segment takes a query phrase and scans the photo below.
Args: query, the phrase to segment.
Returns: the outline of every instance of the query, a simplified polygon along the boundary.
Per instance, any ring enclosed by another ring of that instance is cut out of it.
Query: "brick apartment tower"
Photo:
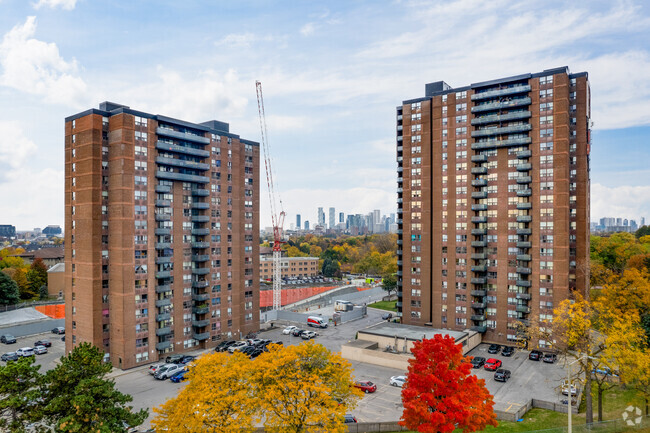
[[[472,329],[484,334],[484,341],[504,343],[517,340],[516,323],[538,317],[551,319],[554,308],[574,291],[584,294],[588,287],[590,179],[589,175],[590,127],[590,92],[587,72],[571,74],[566,66],[532,74],[526,74],[478,83],[455,89],[443,82],[427,83],[425,97],[405,101],[397,110],[398,209],[398,306],[404,323],[457,330]]]
[[[213,121],[197,124],[133,110],[126,106],[105,102],[98,109],[90,109],[67,118],[65,122],[65,247],[66,352],[81,342],[91,342],[108,353],[114,366],[126,369],[194,348],[213,347],[220,338],[235,337],[259,329],[259,185],[258,180],[259,144],[230,133],[228,123]]]

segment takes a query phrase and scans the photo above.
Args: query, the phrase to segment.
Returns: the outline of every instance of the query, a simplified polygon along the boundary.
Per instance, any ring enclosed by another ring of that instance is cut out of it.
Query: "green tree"
[[[323,263],[322,270],[322,274],[327,277],[331,277],[340,276],[340,267],[337,261],[332,259],[326,258]]]
[[[82,343],[66,356],[60,359],[60,364],[54,369],[47,372],[45,382],[48,387],[45,403],[45,413],[51,422],[56,425],[57,432],[66,433],[85,433],[96,432],[101,433],[126,432],[126,425],[133,427],[140,425],[147,417],[148,411],[144,409],[134,413],[131,406],[126,405],[134,399],[118,391],[115,387],[115,382],[105,377],[113,367],[104,361],[104,352],[89,343]]]
[[[0,427],[7,432],[25,432],[28,424],[36,422],[42,419],[41,403],[39,399],[42,393],[39,387],[43,376],[39,373],[40,365],[34,365],[35,357],[25,357],[15,361],[10,361],[4,366],[0,366]]]
[[[650,235],[650,226],[646,225],[640,228],[635,232],[635,236],[637,239],[642,237],[645,236]]]
[[[5,305],[11,305],[15,304],[20,301],[19,290],[18,285],[7,275],[4,272],[0,271],[0,304]]]
[[[42,286],[47,286],[47,267],[41,258],[36,258],[32,264],[29,270],[26,275],[31,292],[35,293],[39,293]]]
[[[382,282],[382,286],[383,290],[387,291],[389,296],[390,296],[393,291],[396,291],[397,287],[397,281],[396,276],[392,274],[388,274],[383,277]]]

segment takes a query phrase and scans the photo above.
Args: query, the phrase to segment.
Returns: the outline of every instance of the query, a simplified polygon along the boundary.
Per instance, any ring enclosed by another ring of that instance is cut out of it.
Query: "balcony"
[[[520,164],[516,166],[516,170],[520,172],[529,171],[532,169],[532,165],[530,163],[526,163],[524,164]]]
[[[162,298],[164,299],[159,299],[155,300],[155,306],[158,307],[162,307],[166,306],[171,305],[172,301],[171,298]]]
[[[471,315],[471,320],[476,321],[482,321],[486,320],[486,316],[483,314],[474,314],[476,315]]]
[[[474,235],[486,235],[487,233],[487,229],[485,228],[476,228],[471,230],[471,234]]]
[[[471,242],[471,246],[476,248],[481,247],[486,247],[487,245],[487,241],[483,241],[485,240],[481,241],[473,241]]]
[[[399,166],[401,167],[397,167],[397,172],[399,173],[403,172],[403,167]]]
[[[529,267],[517,267],[516,270],[517,273],[525,275],[528,275],[532,273],[532,269]]]
[[[197,135],[190,133],[177,131],[169,128],[161,127],[156,127],[156,134],[173,138],[185,141],[189,141],[204,144],[210,144],[210,139],[206,137]]]
[[[528,202],[519,202],[516,204],[516,208],[519,210],[528,210],[532,208],[532,203]]]
[[[486,223],[487,221],[487,216],[475,216],[471,218],[471,222],[474,223]]]
[[[209,191],[207,189],[195,188],[191,190],[191,195],[196,196],[200,196],[202,197],[207,196],[209,195]]]
[[[209,209],[210,205],[209,203],[201,202],[195,202],[191,203],[191,208],[195,209],[206,210],[204,209]]]
[[[519,235],[531,235],[532,233],[532,229],[528,228],[524,228],[520,229],[517,229],[516,232]]]
[[[156,236],[157,235],[170,235],[171,233],[171,229],[169,228],[155,228],[154,232]]]
[[[397,241],[397,245],[402,245],[403,243],[403,241],[399,239]]]
[[[395,232],[399,235],[402,235],[403,233],[403,229],[399,229]]]
[[[399,204],[403,203],[403,199],[402,198],[398,198],[397,201],[398,205]]]
[[[171,186],[167,185],[156,185],[155,188],[155,192],[158,193],[171,193]]]
[[[472,192],[471,195],[472,199],[483,199],[487,198],[487,191],[479,191],[477,192]]]
[[[208,319],[204,320],[193,320],[192,322],[192,326],[199,328],[201,328],[209,325],[210,324],[210,320]]]
[[[171,215],[169,214],[155,214],[155,221],[159,222],[162,221],[170,221],[171,219]]]
[[[472,204],[471,206],[471,210],[474,211],[486,211],[488,207],[488,205],[486,204]]]
[[[531,299],[531,295],[528,293],[517,293],[516,295],[516,299],[529,300]]]
[[[532,182],[532,177],[530,176],[522,176],[524,177],[519,177],[516,179],[516,183],[519,184],[528,184]]]
[[[155,202],[155,206],[158,207],[171,207],[172,203],[171,200],[160,199],[156,199]]]
[[[206,293],[193,293],[192,296],[192,300],[195,301],[201,302],[206,301],[209,299],[210,299],[210,295]]]
[[[531,287],[531,281],[527,280],[517,280],[516,283],[517,286],[524,287]]]
[[[473,118],[471,121],[471,125],[478,125],[508,121],[515,120],[526,119],[531,117],[531,112],[526,110],[522,110],[518,111],[510,112],[503,114],[495,114]]]
[[[400,270],[399,269],[396,273],[397,276],[402,276],[402,271]]]
[[[532,220],[532,216],[528,215],[519,215],[516,217],[516,221],[520,223],[530,223]]]
[[[171,144],[160,141],[156,141],[156,148],[160,150],[183,154],[188,155],[201,157],[206,158],[210,156],[210,152],[207,150],[199,149],[175,144]]]
[[[523,124],[519,125],[516,125],[500,127],[491,127],[470,132],[472,137],[483,137],[497,135],[513,133],[518,133],[530,131],[533,127],[529,124]]]
[[[403,264],[402,260],[397,260],[397,264],[398,266],[402,266]]]
[[[206,215],[192,215],[191,217],[191,221],[194,222],[209,222],[210,220],[210,216]]]
[[[197,249],[202,249],[207,248],[211,245],[210,244],[209,242],[191,242],[191,247]]]
[[[167,335],[171,333],[171,328],[169,327],[163,327],[161,328],[157,328],[155,331],[156,336],[162,336]]]
[[[472,180],[471,184],[475,187],[480,187],[487,186],[487,182],[488,183],[487,179],[474,179],[476,180]]]
[[[194,235],[209,235],[210,233],[210,229],[206,228],[195,228],[191,229],[191,234]]]
[[[476,163],[480,163],[487,162],[488,158],[487,155],[479,154],[480,155],[475,155],[471,156],[471,161]]]
[[[172,274],[172,272],[170,271],[159,271],[155,273],[155,278],[160,279],[166,278],[170,278]]]
[[[172,290],[171,285],[165,284],[167,285],[157,285],[155,289],[156,293],[162,293],[171,292]]]
[[[396,252],[397,256],[401,256],[403,255],[403,251],[401,249],[397,249]]]
[[[471,95],[471,100],[480,100],[522,93],[528,92],[532,89],[530,85],[517,85],[515,86],[507,87],[499,89],[491,90],[486,91],[477,93]]]
[[[532,243],[528,241],[520,241],[522,242],[517,242],[516,245],[519,248],[530,248],[532,245]]]
[[[210,179],[206,176],[192,175],[188,174],[157,170],[155,174],[156,178],[170,180],[198,183],[204,184],[209,183]]]
[[[486,290],[471,290],[470,293],[473,296],[482,297],[486,296]]]
[[[529,314],[531,311],[530,307],[529,307],[525,305],[517,305],[516,307],[516,311],[520,313]]]
[[[171,313],[161,313],[156,315],[156,321],[159,322],[163,321],[170,320],[171,316]]]
[[[487,326],[473,326],[472,325],[471,330],[479,333],[485,333],[487,330]]]
[[[166,350],[167,349],[171,347],[171,342],[169,341],[162,341],[164,342],[160,342],[156,343],[156,349],[160,351]]]
[[[487,258],[487,254],[485,253],[475,253],[471,254],[471,259],[474,260],[484,260]]]
[[[163,256],[159,257],[156,257],[155,259],[155,263],[158,264],[171,263],[173,260],[173,256]]]
[[[486,308],[486,303],[482,302],[473,302],[471,305],[472,308],[477,309],[482,309]]]
[[[397,189],[397,193],[401,193],[403,192],[403,188],[399,187]]]
[[[487,172],[487,167],[472,167],[471,170],[471,174],[479,175],[482,174],[486,174]]]
[[[516,191],[516,195],[520,197],[528,197],[532,195],[532,190],[530,189],[524,189],[522,190],[518,190]]]
[[[192,255],[191,259],[195,262],[204,262],[209,260],[209,255]]]
[[[527,254],[520,254],[518,255],[517,256],[517,260],[524,261],[531,261],[531,255]]]
[[[471,267],[471,271],[477,273],[482,273],[487,272],[487,266],[483,265],[479,265],[477,266],[473,266]]]
[[[204,332],[206,333],[195,333],[193,334],[193,338],[198,341],[201,341],[206,340],[210,337],[210,333],[208,332]]]
[[[209,273],[210,272],[210,268],[206,267],[202,268],[192,268],[192,270],[191,271],[193,275],[205,275]]]
[[[184,168],[201,171],[205,171],[210,169],[210,165],[206,163],[202,163],[195,161],[164,157],[158,156],[155,160],[158,165],[162,165],[178,167]]]
[[[192,283],[192,287],[195,288],[205,288],[209,286],[209,282],[204,280],[193,280]]]
[[[532,151],[530,150],[525,150],[517,153],[517,158],[520,159],[526,159],[531,157],[532,155]]]
[[[524,98],[513,99],[511,100],[486,103],[475,106],[471,108],[471,112],[473,113],[489,111],[504,109],[522,106],[526,106],[531,104],[531,97],[526,97]]]
[[[493,148],[514,146],[521,145],[530,144],[533,140],[529,137],[523,137],[519,138],[514,138],[502,140],[491,140],[480,142],[473,143],[471,146],[471,149],[476,150],[488,149]]]
[[[155,249],[159,249],[157,250],[164,249],[170,249],[172,244],[168,242],[158,242],[160,243],[155,243]]]
[[[202,315],[200,314],[205,314],[209,313],[209,306],[205,305],[200,306],[194,307],[192,309],[192,313]]]

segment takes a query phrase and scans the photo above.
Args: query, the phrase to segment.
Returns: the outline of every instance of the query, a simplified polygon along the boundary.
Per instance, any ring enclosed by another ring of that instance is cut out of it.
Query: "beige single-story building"
[[[64,278],[65,272],[65,263],[58,263],[50,268],[47,272],[48,278],[48,293],[50,296],[63,297],[65,280]]]

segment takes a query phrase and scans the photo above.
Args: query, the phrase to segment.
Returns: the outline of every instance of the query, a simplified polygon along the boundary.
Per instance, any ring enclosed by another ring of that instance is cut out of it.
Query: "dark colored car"
[[[180,364],[184,364],[184,365],[188,364],[196,359],[196,356],[190,355],[184,355],[181,361],[180,360]]]
[[[500,360],[492,358],[488,358],[490,359],[487,359],[484,365],[484,370],[494,371],[498,369],[502,366],[502,362]]]
[[[534,350],[530,352],[529,356],[529,360],[538,361],[542,360],[543,354],[541,351],[538,350]]]
[[[494,373],[494,378],[496,381],[507,382],[507,380],[511,377],[511,373],[509,370],[503,369],[499,369]]]
[[[42,339],[44,340],[39,340],[34,343],[34,346],[38,346],[39,345],[44,346],[47,348],[51,347],[51,345],[52,345],[50,341],[46,339]]]
[[[15,352],[4,353],[0,358],[1,360],[6,362],[9,361],[17,361],[19,358],[18,354]]]
[[[175,354],[177,355],[171,355],[166,357],[165,360],[166,363],[170,363],[177,364],[181,363],[182,359],[183,359],[184,355],[180,354]]]
[[[502,354],[502,356],[508,357],[512,356],[514,352],[514,348],[510,346],[504,346],[504,347],[501,354]]]
[[[383,313],[385,314],[381,314],[383,315],[381,316],[383,320],[388,320],[393,318],[392,313]]]
[[[345,423],[357,423],[357,419],[353,415],[347,414],[345,416]]]
[[[4,343],[5,344],[12,344],[16,343],[16,339],[13,335],[5,334],[0,337],[0,342]]]
[[[65,328],[63,327],[54,327],[51,332],[54,334],[62,335],[65,334]]]
[[[226,340],[228,341],[223,341],[216,347],[215,348],[215,352],[223,352],[227,351],[227,349],[237,341],[234,340]]]
[[[555,362],[557,359],[557,355],[553,353],[547,353],[543,355],[542,361],[546,363],[555,363]]]
[[[473,367],[474,368],[478,368],[482,367],[485,363],[486,359],[483,357],[473,357],[471,361],[470,361]]]
[[[304,331],[298,328],[297,328],[293,330],[291,334],[292,336],[299,337]]]
[[[178,383],[185,380],[188,372],[187,370],[184,370],[177,373],[176,373],[170,377],[170,381],[175,382],[173,383]]]
[[[501,346],[497,344],[491,344],[488,349],[488,353],[492,354],[496,354],[500,352]]]

